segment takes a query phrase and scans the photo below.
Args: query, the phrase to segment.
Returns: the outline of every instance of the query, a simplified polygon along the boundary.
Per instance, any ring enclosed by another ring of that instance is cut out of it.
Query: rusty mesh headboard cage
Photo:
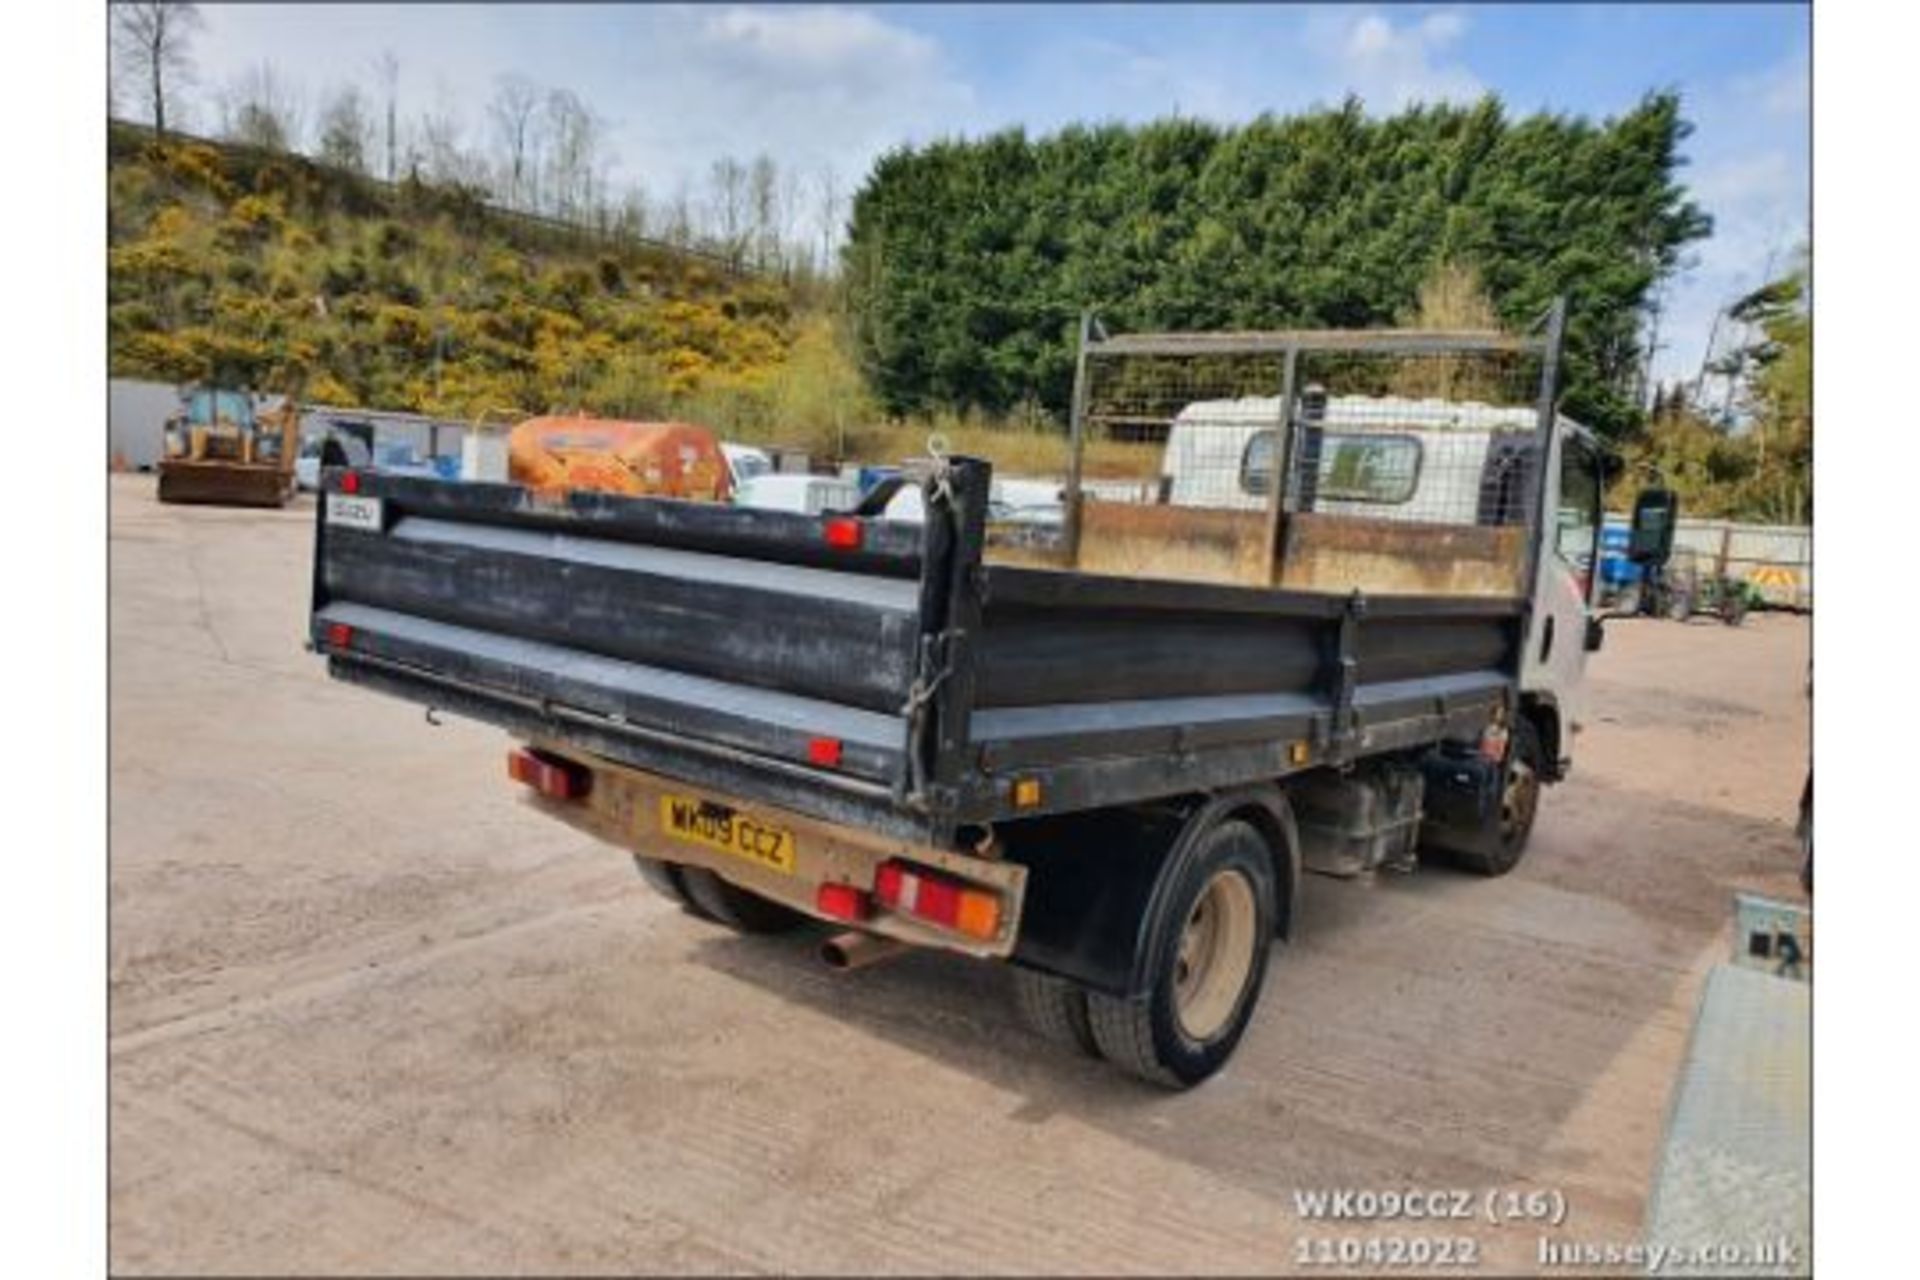
[[[1091,319],[1085,326],[1075,386],[1065,526],[1056,561],[1082,571],[1345,591],[1519,595],[1534,554],[1532,541],[1552,420],[1551,393],[1561,325],[1557,306],[1532,335],[1390,331],[1106,335]],[[1123,447],[1150,459],[1121,480],[1088,461]]]

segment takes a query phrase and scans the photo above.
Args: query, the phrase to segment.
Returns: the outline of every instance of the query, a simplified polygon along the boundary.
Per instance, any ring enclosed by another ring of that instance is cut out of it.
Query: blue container
[[[1630,529],[1627,522],[1608,519],[1603,525],[1601,536],[1601,583],[1604,588],[1616,590],[1640,582],[1643,576],[1643,568],[1626,557],[1630,538]]]

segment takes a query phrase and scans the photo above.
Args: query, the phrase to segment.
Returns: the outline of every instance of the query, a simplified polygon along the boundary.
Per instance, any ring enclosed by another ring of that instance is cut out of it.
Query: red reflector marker
[[[859,549],[862,542],[862,527],[860,521],[851,517],[838,517],[827,520],[824,529],[825,540],[830,547],[841,550]]]
[[[348,471],[340,478],[340,491],[347,494],[356,494],[360,486],[360,478],[357,472]]]
[[[841,741],[834,738],[816,737],[809,740],[807,750],[809,762],[817,766],[826,767],[838,767],[841,763],[843,747]]]
[[[816,907],[821,914],[848,921],[863,921],[869,913],[869,901],[866,893],[852,885],[841,883],[822,883],[817,890]]]
[[[327,641],[330,646],[343,649],[350,647],[354,636],[353,628],[348,624],[335,622],[329,625],[327,632]]]

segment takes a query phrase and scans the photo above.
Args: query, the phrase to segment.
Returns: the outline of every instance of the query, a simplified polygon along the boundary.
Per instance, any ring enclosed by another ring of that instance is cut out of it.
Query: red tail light
[[[508,759],[508,773],[514,780],[530,786],[553,799],[572,800],[583,798],[590,787],[591,772],[580,766],[547,759],[529,750],[519,749],[510,753]]]
[[[326,635],[329,646],[339,649],[345,649],[350,647],[354,636],[353,628],[348,624],[335,622],[329,625]]]
[[[356,494],[360,487],[360,477],[358,473],[353,471],[349,471],[342,475],[340,482],[340,491],[346,494]]]
[[[823,883],[817,888],[816,907],[821,914],[842,920],[856,922],[865,920],[870,913],[871,902],[868,895],[853,885],[841,883]]]
[[[825,540],[830,547],[841,550],[851,550],[861,547],[863,537],[862,526],[858,519],[851,517],[835,517],[827,520],[824,527]]]
[[[912,863],[891,860],[881,865],[876,875],[875,898],[886,907],[983,940],[994,937],[999,931],[1001,902],[997,893]]]
[[[807,751],[809,762],[817,766],[833,768],[837,768],[842,761],[843,746],[840,739],[826,737],[817,737],[809,739]]]

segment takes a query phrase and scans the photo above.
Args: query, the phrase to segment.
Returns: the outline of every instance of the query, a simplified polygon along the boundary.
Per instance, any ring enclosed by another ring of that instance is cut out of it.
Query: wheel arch
[[[1150,922],[1182,865],[1203,836],[1225,821],[1246,821],[1264,838],[1273,856],[1276,934],[1289,937],[1302,878],[1298,832],[1288,799],[1279,784],[1263,783],[1224,791],[1180,797],[1161,804],[1003,826],[1008,858],[1029,868],[1020,932],[1012,960],[1117,996],[1137,995],[1151,966],[1148,941]]]
[[[1556,782],[1564,778],[1569,762],[1565,753],[1561,711],[1557,699],[1552,693],[1542,691],[1523,693],[1520,700],[1520,712],[1533,727],[1541,750],[1542,759],[1545,765],[1544,781]]]
[[[1135,918],[1135,939],[1128,985],[1129,994],[1144,990],[1155,963],[1150,936],[1152,922],[1183,868],[1205,836],[1226,822],[1242,821],[1253,827],[1266,842],[1273,859],[1276,935],[1288,938],[1300,879],[1301,860],[1297,830],[1288,800],[1279,785],[1266,782],[1198,797],[1161,864]]]

